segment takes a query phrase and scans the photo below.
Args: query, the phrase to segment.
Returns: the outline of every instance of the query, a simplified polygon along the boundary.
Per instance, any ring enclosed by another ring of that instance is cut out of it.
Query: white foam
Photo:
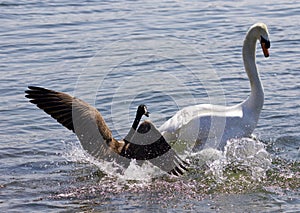
[[[61,141],[65,144],[65,151],[62,155],[69,161],[79,162],[86,163],[90,163],[95,165],[102,171],[109,176],[118,178],[121,181],[128,180],[149,181],[153,178],[165,174],[161,170],[153,165],[147,161],[144,161],[140,166],[136,161],[132,159],[127,169],[115,162],[110,162],[100,159],[96,159],[85,152],[79,143]]]
[[[242,171],[246,172],[250,175],[252,179],[259,180],[266,177],[267,170],[271,168],[272,159],[270,154],[266,151],[265,146],[262,142],[248,138],[243,138],[239,139],[233,139],[228,141],[225,147],[224,152],[211,148],[205,149],[198,152],[192,154],[191,157],[194,168],[201,170],[205,169],[204,167],[207,167],[205,172],[208,175],[212,175],[217,182],[225,180],[224,173],[226,169],[231,168],[236,168]]]
[[[249,138],[243,138],[239,139],[233,139],[227,142],[224,152],[228,165],[235,166],[250,173],[251,173],[253,179],[260,179],[266,177],[266,171],[271,168],[272,160],[271,155],[267,152],[263,143],[258,140],[254,140]]]
[[[264,144],[260,141],[248,138],[243,138],[239,139],[233,139],[228,141],[223,152],[212,148],[205,149],[195,153],[189,153],[191,161],[191,167],[202,171],[204,166],[208,169],[204,172],[208,175],[212,175],[217,182],[224,180],[224,172],[229,168],[237,168],[248,173],[253,179],[258,180],[266,177],[267,170],[270,169],[272,161],[270,154],[266,150]],[[91,163],[97,166],[102,171],[111,177],[115,177],[121,181],[135,180],[144,182],[148,182],[152,179],[163,175],[164,173],[158,168],[152,165],[150,162],[146,161],[139,165],[139,163],[134,160],[132,160],[127,168],[125,168],[115,162],[110,162],[95,159],[86,153],[82,148],[79,143],[64,143],[67,149],[63,156],[70,161],[77,161],[87,163]]]
[[[156,168],[147,161],[146,161],[141,165],[143,166],[139,166],[135,160],[132,160],[128,168],[126,168],[126,169],[122,178],[122,179],[127,180],[134,180],[145,181],[149,181],[153,178],[159,174],[161,174],[160,170],[157,168]]]

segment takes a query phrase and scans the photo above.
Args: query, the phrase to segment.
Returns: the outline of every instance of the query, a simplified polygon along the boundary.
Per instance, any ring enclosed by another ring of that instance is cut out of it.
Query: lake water
[[[0,208],[1,212],[56,212],[60,211],[97,212],[121,212],[125,211],[156,212],[172,212],[188,210],[199,212],[300,212],[300,133],[300,62],[300,1],[223,1],[76,1],[32,1],[0,1],[0,8],[0,68],[1,72],[0,103]],[[147,163],[141,169],[133,163],[122,175],[111,172],[110,165],[90,159],[81,148],[75,135],[58,124],[50,117],[27,101],[23,93],[29,85],[41,86],[75,95],[95,106],[100,110],[116,138],[122,138],[126,133],[139,103],[146,103],[151,113],[150,118],[158,127],[179,109],[194,104],[207,103],[233,105],[245,99],[249,93],[249,82],[244,71],[241,53],[244,36],[249,27],[256,22],[263,22],[268,25],[271,39],[270,57],[265,60],[259,47],[257,51],[257,63],[265,90],[265,102],[255,134],[261,142],[244,139],[228,145],[227,153],[220,153],[212,150],[193,156],[192,169],[184,176],[179,178],[167,177]],[[246,147],[253,145],[237,158],[236,154],[238,146]],[[265,155],[249,154],[251,148],[255,151],[263,149]]]

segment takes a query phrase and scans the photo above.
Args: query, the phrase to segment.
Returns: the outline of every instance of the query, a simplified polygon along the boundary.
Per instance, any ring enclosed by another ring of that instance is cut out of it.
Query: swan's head
[[[260,41],[261,47],[263,51],[265,57],[269,57],[269,52],[270,44],[269,33],[266,24],[262,23],[257,23],[252,26],[249,31],[252,31],[257,39]]]
[[[144,115],[148,117],[149,117],[150,112],[148,110],[146,105],[142,104],[140,105],[139,105],[137,110],[137,114],[141,116]]]

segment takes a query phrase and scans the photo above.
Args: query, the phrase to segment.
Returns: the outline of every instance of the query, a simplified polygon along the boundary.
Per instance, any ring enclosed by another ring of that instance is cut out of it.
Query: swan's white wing
[[[241,107],[238,106],[234,107],[226,107],[217,105],[205,104],[200,104],[202,105],[198,105],[186,107],[179,111],[172,117],[163,124],[159,129],[159,130],[162,134],[167,140],[168,141],[177,140],[179,133],[180,129],[185,126],[193,120],[197,120],[203,117],[214,117],[212,116],[221,117],[242,117],[243,113]]]
[[[183,126],[190,122],[193,118],[201,116],[210,115],[212,111],[212,105],[204,104],[206,105],[201,105],[189,106],[184,108],[180,110],[172,117],[163,124],[159,129],[160,132],[172,132],[174,133]]]

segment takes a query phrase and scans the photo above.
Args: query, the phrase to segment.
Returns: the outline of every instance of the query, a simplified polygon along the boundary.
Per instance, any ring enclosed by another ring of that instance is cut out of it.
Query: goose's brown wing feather
[[[29,90],[25,91],[27,93],[26,97],[29,98],[31,103],[36,104],[41,109],[51,116],[64,126],[75,133],[79,139],[83,148],[94,157],[107,160],[116,158],[116,153],[118,153],[124,144],[114,139],[111,132],[105,122],[99,111],[85,102],[79,99],[64,93],[46,89],[45,88],[29,86]]]
[[[41,109],[45,111],[48,114],[55,119],[64,126],[75,133],[73,124],[74,123],[69,121],[72,120],[72,106],[73,98],[65,93],[61,93],[50,90],[45,89],[40,87],[36,87],[30,86],[28,91],[24,91],[28,94],[25,97],[29,98],[31,103],[35,104],[36,105]]]

